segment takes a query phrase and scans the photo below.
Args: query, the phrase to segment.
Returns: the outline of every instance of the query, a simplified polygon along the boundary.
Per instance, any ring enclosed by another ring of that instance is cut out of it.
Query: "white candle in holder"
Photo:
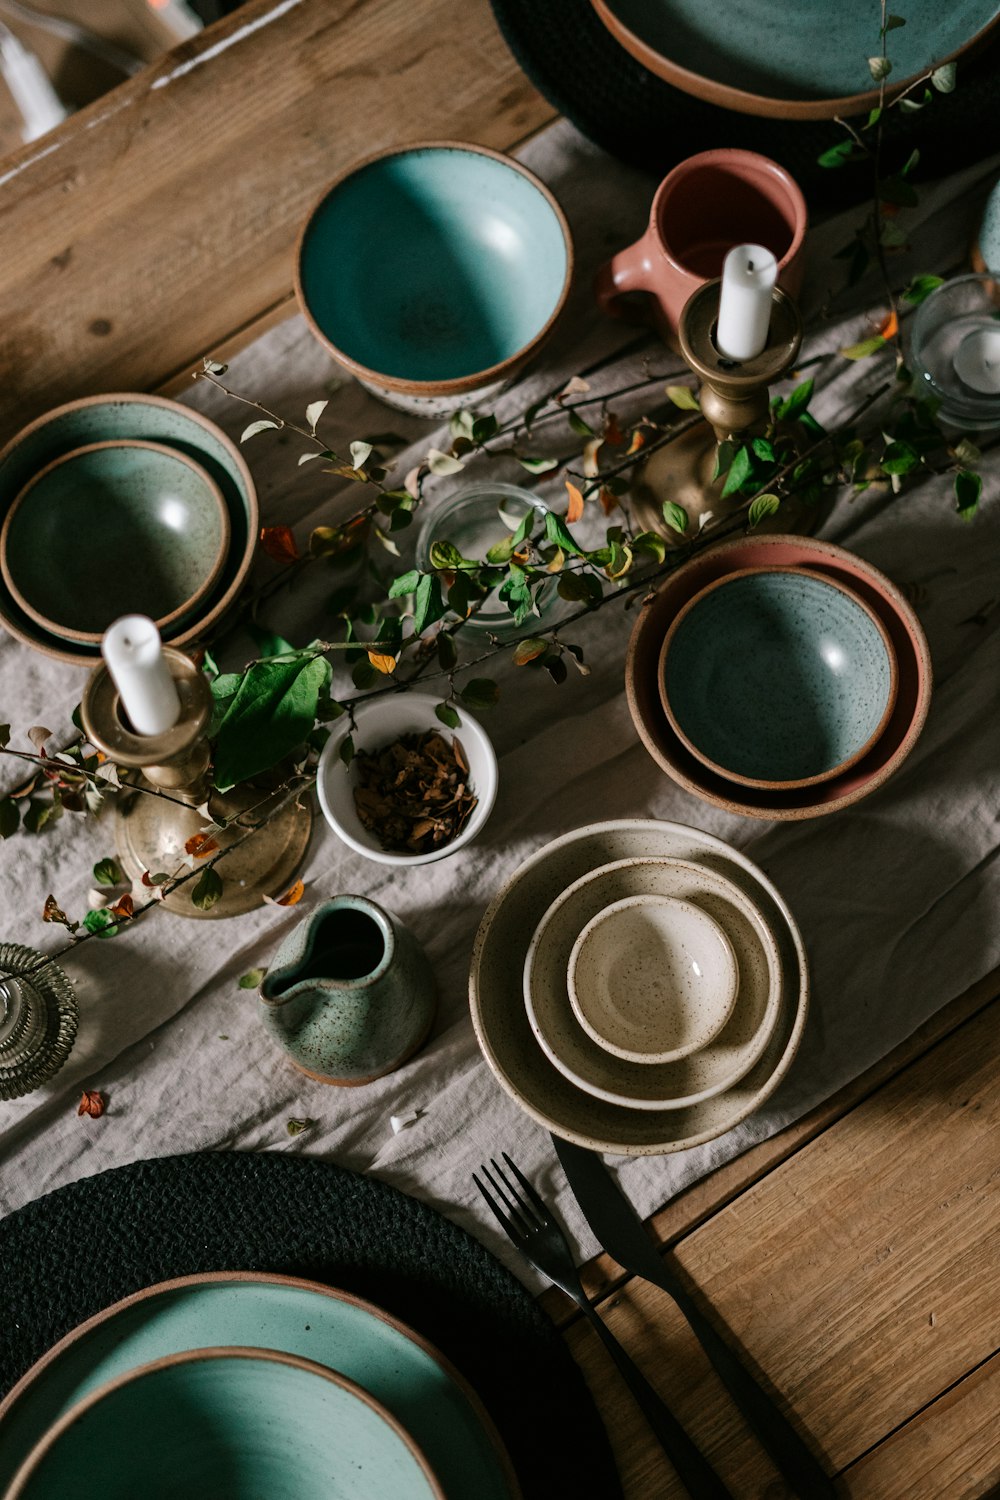
[[[715,345],[725,358],[740,362],[756,358],[766,346],[771,315],[772,293],[777,277],[777,261],[772,252],[759,245],[745,244],[733,248],[727,254],[724,263]]]
[[[1000,395],[1000,325],[988,324],[981,328],[973,329],[963,337],[954,356],[954,368],[960,379],[973,390],[987,395]]]
[[[140,614],[119,618],[104,634],[101,648],[105,663],[119,693],[122,707],[137,734],[150,736],[162,733],[176,724],[181,712],[179,696],[162,650],[160,634],[153,620]]]

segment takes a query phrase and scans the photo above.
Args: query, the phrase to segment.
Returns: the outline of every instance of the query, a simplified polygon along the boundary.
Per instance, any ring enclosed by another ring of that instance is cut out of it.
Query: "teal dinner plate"
[[[879,5],[871,0],[726,0],[726,4],[706,4],[704,0],[591,0],[599,16],[618,41],[652,72],[679,88],[723,107],[776,117],[831,118],[849,107],[861,111],[877,91],[867,60],[881,52]],[[906,23],[887,34],[887,53],[892,65],[890,87],[905,83],[938,63],[961,54],[997,21],[1000,11],[996,0],[952,0],[948,5],[932,0],[912,0],[898,8]]]
[[[356,1383],[387,1408],[423,1451],[448,1500],[511,1500],[519,1492],[497,1432],[475,1395],[446,1360],[417,1334],[369,1303],[316,1283],[284,1277],[232,1272],[179,1279],[150,1288],[97,1315],[58,1343],[22,1379],[0,1407],[0,1494],[51,1424],[106,1383],[165,1356],[211,1347],[249,1347],[275,1350],[316,1362]]]
[[[165,444],[198,463],[221,490],[229,517],[230,543],[223,567],[198,618],[208,623],[220,617],[237,595],[249,571],[259,526],[258,500],[250,472],[236,445],[213,423],[198,412],[165,398],[143,394],[124,393],[97,396],[74,401],[43,415],[14,437],[0,453],[0,525],[25,484],[46,464],[88,444],[113,440],[143,440]],[[59,659],[86,666],[100,660],[100,644],[66,641],[39,626],[18,604],[0,578],[0,623],[21,641]],[[168,641],[177,639],[178,631],[168,630],[163,635]]]
[[[234,1348],[191,1351],[143,1366],[115,1380],[77,1405],[44,1437],[8,1492],[8,1500],[54,1500],[92,1489],[105,1500],[170,1500],[179,1494],[219,1500],[444,1500],[443,1493],[418,1446],[389,1412],[356,1384],[318,1364],[272,1351]]]
[[[661,701],[673,729],[697,758],[727,779],[754,786],[802,786],[830,778],[856,763],[876,741],[892,715],[897,689],[896,658],[885,628],[872,609],[847,587],[801,569],[764,569],[740,571],[707,586],[682,609],[664,639],[659,662]]]

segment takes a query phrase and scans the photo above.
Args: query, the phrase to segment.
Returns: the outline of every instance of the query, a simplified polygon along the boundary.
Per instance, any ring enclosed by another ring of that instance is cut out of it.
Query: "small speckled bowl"
[[[736,1001],[739,987],[739,966],[733,947],[721,925],[693,903],[672,897],[635,895],[613,903],[586,924],[575,943],[567,966],[570,1004],[581,1026],[600,1046],[622,1059],[640,1063],[667,1063],[692,1054],[710,1043],[726,1025]]]
[[[198,611],[220,576],[230,542],[230,521],[221,490],[196,461],[168,446],[147,441],[117,440],[89,444],[53,460],[32,477],[15,499],[0,529],[0,570],[15,602],[44,629],[70,642],[99,643],[106,629],[121,615],[139,613],[152,617],[162,633],[178,628]]]
[[[682,607],[663,639],[658,666],[659,695],[669,723],[685,747],[711,771],[739,785],[778,790],[804,788],[834,778],[858,762],[874,746],[891,718],[897,694],[897,661],[888,633],[873,609],[844,584],[799,568],[754,568],[737,571],[708,585]]]
[[[564,1077],[595,1098],[644,1111],[683,1110],[722,1093],[748,1074],[765,1050],[779,1020],[782,993],[782,968],[774,935],[755,903],[729,877],[684,860],[667,859],[618,860],[592,871],[569,885],[543,914],[530,943],[524,965],[524,999],[529,1022],[541,1049]],[[737,954],[740,976],[739,992],[729,1020],[712,1041],[699,1051],[669,1063],[638,1063],[620,1058],[601,1047],[580,1026],[569,999],[567,978],[570,956],[578,935],[592,918],[612,904],[637,896],[665,896],[695,903],[721,925]]]

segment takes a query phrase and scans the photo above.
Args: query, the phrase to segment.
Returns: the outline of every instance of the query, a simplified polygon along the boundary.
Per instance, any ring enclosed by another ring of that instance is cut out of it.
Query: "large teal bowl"
[[[107,1385],[74,1408],[43,1438],[17,1474],[4,1500],[47,1500],[94,1491],[104,1500],[173,1500],[180,1495],[224,1500],[444,1500],[444,1493],[420,1450],[396,1419],[362,1387],[319,1364],[272,1351],[245,1348],[196,1350],[147,1365]]]
[[[857,762],[875,743],[890,719],[897,692],[897,662],[888,634],[874,611],[846,586],[799,568],[760,568],[736,572],[706,587],[681,610],[663,641],[659,661],[659,688],[664,711],[680,739],[701,762],[731,781],[754,787],[781,789],[810,786],[835,776]]]
[[[20,432],[0,451],[0,525],[27,482],[51,461],[88,444],[112,440],[144,440],[163,443],[196,461],[221,490],[229,516],[230,543],[222,570],[205,603],[192,620],[165,632],[165,639],[178,646],[205,637],[234,602],[245,581],[253,559],[259,528],[259,507],[254,483],[240,449],[214,423],[198,412],[166,398],[138,393],[118,393],[82,398],[45,413]],[[43,628],[20,607],[0,577],[0,622],[15,638],[49,656],[77,665],[91,665],[100,660],[100,644],[82,642],[70,643]]]
[[[531,356],[551,327],[567,296],[572,270],[571,240],[564,215],[548,189],[519,163],[486,148],[454,143],[433,143],[385,152],[350,170],[328,189],[306,222],[299,249],[296,284],[301,307],[314,333],[349,370],[376,387],[413,396],[458,395],[505,379]]]

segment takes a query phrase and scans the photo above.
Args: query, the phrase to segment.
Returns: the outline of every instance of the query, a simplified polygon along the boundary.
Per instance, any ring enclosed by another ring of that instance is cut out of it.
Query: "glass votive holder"
[[[60,966],[35,950],[16,944],[0,943],[0,1099],[13,1099],[24,1095],[39,1087],[60,1069],[71,1051],[77,1032],[77,1003],[72,985]]]
[[[484,482],[459,491],[429,511],[417,538],[416,565],[423,571],[429,570],[431,549],[437,541],[451,542],[465,558],[484,561],[488,550],[516,530],[530,510],[534,510],[541,520],[549,510],[532,492],[510,484]],[[469,619],[465,629],[506,639],[530,631],[529,621],[517,626],[504,602],[495,590]],[[557,584],[555,578],[543,585],[536,597],[541,618],[549,614],[557,600]]]
[[[939,416],[953,425],[977,428],[1000,426],[1000,285],[990,275],[968,274],[949,280],[930,294],[917,310],[911,330],[909,362],[917,384],[940,401]]]

